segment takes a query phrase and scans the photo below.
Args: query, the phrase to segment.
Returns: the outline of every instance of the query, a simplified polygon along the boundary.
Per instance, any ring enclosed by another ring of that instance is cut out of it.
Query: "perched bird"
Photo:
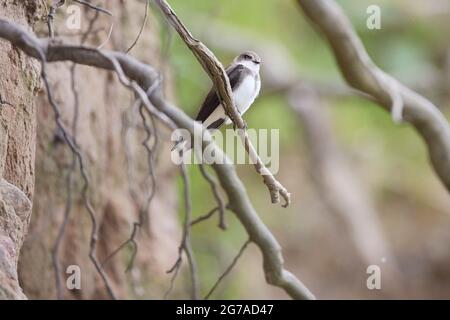
[[[261,82],[259,73],[261,60],[257,54],[250,51],[248,51],[241,54],[234,59],[231,65],[226,68],[226,72],[229,78],[232,91],[232,96],[235,105],[240,114],[243,115],[253,103],[258,95],[261,87]],[[209,130],[219,129],[223,124],[228,125],[232,122],[227,115],[213,87],[209,92],[201,106],[197,116],[195,120],[200,122]],[[172,150],[177,148],[183,141],[179,140]]]
[[[259,72],[261,60],[257,54],[253,52],[244,52],[235,58],[233,62],[226,70],[230,83],[232,91],[232,96],[237,109],[242,116],[253,103],[260,91],[261,84]],[[228,117],[223,107],[220,103],[214,88],[211,88],[203,103],[195,120],[202,122],[204,126],[210,129],[218,129],[224,124],[231,124],[231,121]]]

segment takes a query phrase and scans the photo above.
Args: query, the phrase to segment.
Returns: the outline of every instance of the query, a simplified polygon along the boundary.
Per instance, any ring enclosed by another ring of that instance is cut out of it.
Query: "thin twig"
[[[88,7],[94,10],[98,13],[99,12],[107,15],[110,16],[111,21],[110,26],[107,37],[98,47],[98,49],[100,49],[106,45],[109,41],[111,37],[113,31],[114,25],[114,18],[113,14],[109,10],[99,7],[88,2],[83,0],[71,0],[73,1]]]
[[[168,290],[164,293],[164,299],[167,299],[173,288],[173,286],[182,264],[182,256],[183,252],[186,254],[190,268],[190,272],[192,284],[191,291],[191,297],[194,301],[199,299],[200,286],[198,278],[196,263],[193,257],[192,249],[190,243],[191,214],[191,207],[189,179],[185,164],[181,162],[180,168],[183,181],[184,191],[185,216],[181,241],[178,250],[178,256],[174,265],[166,273],[173,273]]]
[[[270,193],[272,203],[280,203],[280,195],[284,200],[283,208],[289,206],[291,199],[291,195],[287,190],[273,175],[264,164],[260,158],[250,140],[246,130],[246,125],[239,112],[235,106],[232,97],[232,91],[228,77],[222,64],[215,56],[210,49],[192,35],[190,31],[186,28],[179,18],[170,6],[165,0],[155,0],[155,1],[167,19],[178,33],[187,46],[192,52],[212,81],[216,92],[227,114],[232,121],[235,127],[239,129],[238,134],[256,170],[261,176]]]
[[[136,122],[135,115],[139,106],[137,105],[137,101],[135,101],[130,108],[125,111],[122,116],[122,127],[121,136],[122,144],[124,148],[127,171],[128,191],[131,198],[138,207],[140,202],[138,194],[134,186],[135,179],[134,168],[134,161],[131,149],[130,150],[129,137],[131,134],[131,129],[136,126]]]
[[[223,230],[226,230],[227,228],[225,204],[220,195],[219,191],[219,187],[217,182],[213,176],[208,173],[203,163],[199,163],[199,167],[202,174],[205,179],[209,183],[215,199],[218,205],[219,218],[219,222],[218,226]]]
[[[185,215],[182,242],[180,248],[185,252],[188,261],[191,279],[191,299],[195,300],[199,300],[200,290],[200,285],[196,263],[194,258],[190,240],[191,217],[192,209],[189,179],[186,167],[183,162],[180,167],[184,184],[184,193]]]
[[[126,51],[126,53],[129,53],[135,46],[139,40],[142,34],[146,24],[148,18],[148,14],[150,2],[150,0],[146,0],[145,9],[145,13],[144,18],[137,36],[136,37],[133,42],[130,46]]]
[[[252,242],[249,238],[242,246],[238,253],[227,268],[219,277],[212,287],[209,292],[205,295],[204,300],[208,300],[209,298],[214,292],[224,278],[229,274],[240,258],[249,244]]]
[[[219,211],[219,207],[214,207],[216,208],[211,209],[208,213],[195,219],[191,222],[191,226],[193,226],[212,217],[213,216],[215,212]]]
[[[180,266],[182,261],[181,258],[180,254],[175,264],[171,269],[166,272],[168,273],[172,273],[172,278],[171,276],[170,284],[168,288],[164,294],[163,299],[166,300],[167,300],[174,287],[175,281],[177,277],[180,270]]]
[[[82,46],[86,41],[88,36],[92,34],[93,33],[92,31],[94,26],[98,19],[99,15],[99,11],[95,11],[94,17],[91,18],[87,29],[82,35],[81,41],[80,42]]]
[[[54,36],[54,30],[53,23],[55,14],[57,9],[65,4],[65,0],[60,0],[56,2],[54,2],[52,3],[49,10],[47,17],[47,24],[49,36],[51,38],[55,37]]]

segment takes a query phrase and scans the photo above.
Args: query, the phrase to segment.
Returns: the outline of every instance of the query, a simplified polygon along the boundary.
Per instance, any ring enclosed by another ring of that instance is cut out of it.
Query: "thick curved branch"
[[[294,299],[314,299],[314,295],[308,290],[298,278],[284,268],[280,245],[259,217],[251,203],[244,186],[240,180],[232,163],[224,154],[222,150],[211,141],[209,133],[198,123],[186,115],[183,111],[169,103],[164,99],[160,85],[158,88],[148,95],[148,99],[162,116],[169,118],[180,128],[185,128],[193,134],[199,132],[207,137],[203,141],[203,148],[207,147],[219,157],[226,159],[225,164],[214,164],[213,167],[229,199],[230,207],[235,213],[247,232],[251,241],[255,243],[261,251],[263,256],[263,265],[267,282],[281,288]],[[108,51],[102,51],[92,48],[66,45],[58,41],[50,39],[38,39],[23,28],[13,23],[0,19],[0,38],[4,38],[31,56],[39,59],[41,53],[45,56],[48,62],[65,61],[69,60],[81,64],[109,70],[115,70],[113,63],[104,56],[112,57],[119,63],[125,75],[130,79],[136,81],[142,89],[152,88],[152,84],[159,81],[159,75],[153,68],[123,53]]]
[[[222,64],[206,46],[192,35],[190,31],[186,28],[169,5],[165,0],[156,0],[156,2],[168,20],[197,59],[212,81],[217,94],[226,112],[235,125],[239,129],[238,134],[241,139],[244,146],[257,172],[262,175],[264,182],[268,188],[271,196],[272,203],[280,203],[280,194],[285,202],[283,207],[289,206],[290,202],[290,194],[287,190],[273,175],[264,164],[257,153],[248,136],[245,123],[234,104],[232,97],[232,92],[228,77]]]
[[[331,46],[344,77],[351,86],[370,95],[385,108],[393,113],[394,118],[400,117],[413,125],[422,137],[427,145],[431,162],[437,174],[446,187],[450,192],[450,128],[448,122],[435,105],[425,98],[402,84],[378,68],[370,58],[363,45],[348,19],[335,1],[327,0],[296,0],[306,15],[318,28],[324,35]]]

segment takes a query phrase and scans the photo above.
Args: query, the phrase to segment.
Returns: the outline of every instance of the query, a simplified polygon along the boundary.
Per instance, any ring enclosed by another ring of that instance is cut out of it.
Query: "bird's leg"
[[[246,130],[248,129],[247,122],[243,119],[242,119],[243,121],[243,125],[244,123],[243,129]],[[233,129],[236,130],[236,126],[237,127],[234,121],[233,122]],[[238,112],[242,118],[242,114],[238,109]]]
[[[248,128],[248,127],[247,123],[243,118],[244,128],[242,129],[247,130]]]
[[[248,128],[247,123],[242,117],[242,113],[239,111],[238,111],[242,119],[244,125],[243,128],[245,130],[249,129]]]

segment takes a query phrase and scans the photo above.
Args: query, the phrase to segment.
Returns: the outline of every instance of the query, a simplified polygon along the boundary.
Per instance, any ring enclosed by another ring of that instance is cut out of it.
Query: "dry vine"
[[[59,253],[65,233],[72,209],[73,199],[73,175],[76,169],[77,159],[75,153],[72,156],[72,161],[66,176],[66,192],[67,196],[63,220],[58,232],[52,251],[52,262],[55,273],[55,281],[57,297],[60,300],[64,299],[61,283],[61,269],[59,261]],[[76,145],[76,140],[77,126],[80,106],[79,103],[79,94],[76,88],[76,68],[77,64],[73,63],[70,68],[70,85],[74,100],[74,112],[72,122],[72,139]],[[91,18],[87,30],[82,35],[80,43],[82,45],[86,42],[87,38],[90,34],[98,18],[100,11],[95,10],[95,15]],[[91,237],[97,236],[92,233]]]

